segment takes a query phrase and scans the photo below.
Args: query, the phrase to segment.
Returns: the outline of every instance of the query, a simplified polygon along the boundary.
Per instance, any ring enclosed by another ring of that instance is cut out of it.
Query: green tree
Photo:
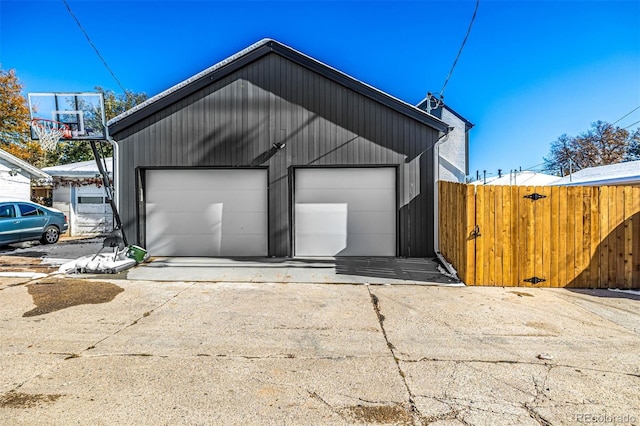
[[[123,94],[116,94],[112,91],[103,89],[102,87],[96,86],[95,90],[103,94],[106,119],[108,121],[141,103],[147,100],[148,96],[144,93],[136,93],[128,90]]]
[[[21,93],[23,86],[20,82],[16,74],[15,70],[4,70],[0,68],[0,148],[26,161],[39,167],[44,165],[43,159],[44,153],[37,142],[31,141],[29,133],[29,123],[30,115],[27,101]]]
[[[626,160],[629,161],[640,160],[640,127],[631,134],[629,138],[630,142],[628,149]]]
[[[623,128],[617,127],[603,121],[599,121],[591,124],[591,129],[580,135],[572,137],[564,134],[551,144],[549,155],[544,158],[544,170],[549,173],[558,174],[563,176],[584,168],[618,163],[632,159],[637,153],[639,129],[632,133]]]

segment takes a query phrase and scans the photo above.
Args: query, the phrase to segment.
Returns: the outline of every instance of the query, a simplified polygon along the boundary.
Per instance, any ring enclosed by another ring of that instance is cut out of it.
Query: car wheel
[[[41,244],[53,244],[57,242],[60,234],[58,228],[54,226],[48,226],[45,230],[40,240]]]

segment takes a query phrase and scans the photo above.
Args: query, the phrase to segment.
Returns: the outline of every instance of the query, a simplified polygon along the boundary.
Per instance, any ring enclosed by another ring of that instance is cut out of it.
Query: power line
[[[612,123],[612,125],[614,125],[634,112],[639,109],[640,109],[640,106],[636,107],[636,108],[629,112],[619,119]],[[636,124],[635,122],[634,124]]]
[[[639,123],[640,123],[640,119],[639,121],[637,121],[626,127],[623,129],[627,129]]]
[[[476,17],[477,12],[480,0],[476,0],[475,8],[465,36],[455,59],[447,77],[440,92],[441,97],[443,97],[445,88],[453,72],[458,60],[461,55],[464,46],[467,40],[471,30],[474,21]]]
[[[94,44],[88,34],[83,27],[79,20],[72,11],[69,5],[66,0],[62,0],[67,9],[69,13],[75,21],[82,32],[85,36],[89,43],[92,47],[118,85],[126,95],[126,90],[120,82],[101,54],[98,49]]]

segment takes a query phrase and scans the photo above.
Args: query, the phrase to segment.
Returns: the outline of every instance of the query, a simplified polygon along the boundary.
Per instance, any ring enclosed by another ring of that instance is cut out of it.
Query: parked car
[[[0,199],[0,245],[28,241],[38,240],[44,244],[53,244],[58,241],[60,234],[65,233],[68,228],[68,224],[67,217],[60,211],[54,208],[46,207],[28,201]]]

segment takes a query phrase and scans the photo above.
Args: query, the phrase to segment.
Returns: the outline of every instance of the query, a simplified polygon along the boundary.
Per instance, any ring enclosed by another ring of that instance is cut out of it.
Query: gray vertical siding
[[[143,226],[136,220],[137,208],[144,206],[144,199],[137,203],[134,171],[160,167],[190,168],[195,167],[268,167],[269,183],[269,254],[273,256],[291,256],[291,181],[296,167],[315,166],[396,166],[398,171],[398,256],[428,256],[433,254],[433,160],[431,147],[438,135],[437,131],[424,124],[276,54],[269,54],[112,136],[120,145],[120,208],[127,236],[136,243],[144,244]],[[270,155],[270,147],[277,142],[286,142],[285,148]]]

